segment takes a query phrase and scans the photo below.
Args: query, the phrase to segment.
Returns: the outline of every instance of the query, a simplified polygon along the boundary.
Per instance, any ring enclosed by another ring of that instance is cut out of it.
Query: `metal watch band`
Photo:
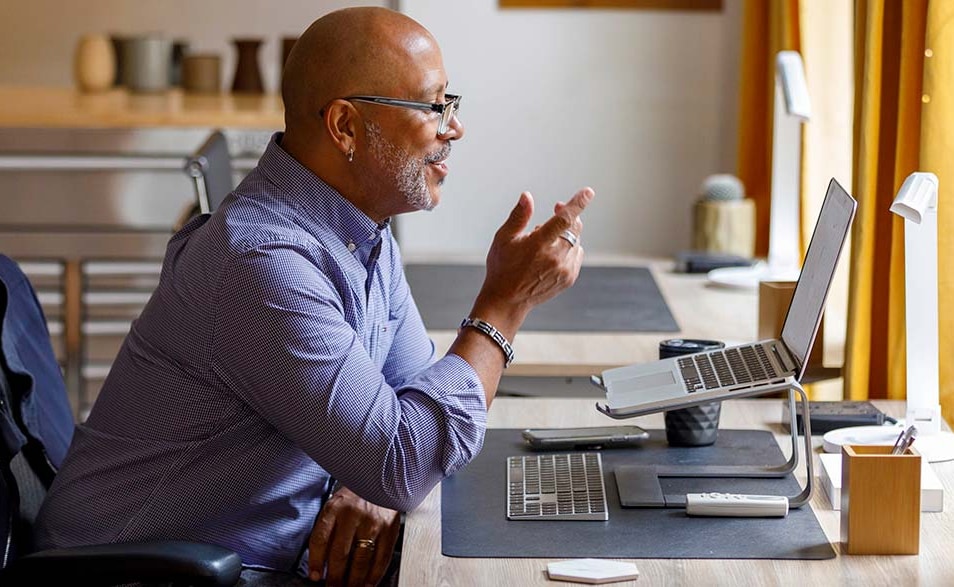
[[[513,348],[509,341],[493,326],[487,322],[477,318],[471,318],[467,317],[462,320],[459,328],[462,329],[468,327],[474,328],[490,337],[500,348],[504,354],[505,358],[505,362],[504,367],[507,368],[513,362],[515,355]]]

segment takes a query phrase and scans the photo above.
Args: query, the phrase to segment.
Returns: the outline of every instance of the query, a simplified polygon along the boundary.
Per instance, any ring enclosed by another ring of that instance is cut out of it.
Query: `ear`
[[[323,119],[324,126],[336,149],[340,151],[345,156],[356,148],[356,137],[358,125],[361,124],[361,115],[353,105],[345,100],[337,99],[328,104],[325,109]]]

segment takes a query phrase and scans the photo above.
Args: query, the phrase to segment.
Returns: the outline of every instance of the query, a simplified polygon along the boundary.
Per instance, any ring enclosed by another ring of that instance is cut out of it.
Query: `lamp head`
[[[811,108],[803,62],[800,54],[796,51],[780,51],[777,55],[776,65],[777,79],[782,88],[785,100],[786,113],[806,121],[811,117]]]
[[[923,216],[928,210],[937,208],[938,179],[935,174],[928,172],[914,172],[906,178],[889,210],[902,217],[920,225]]]

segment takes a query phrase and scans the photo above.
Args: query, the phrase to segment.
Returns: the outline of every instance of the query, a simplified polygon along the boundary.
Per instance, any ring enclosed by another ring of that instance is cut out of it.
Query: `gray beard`
[[[368,138],[370,154],[381,163],[383,167],[391,173],[399,193],[403,196],[410,207],[416,210],[430,210],[434,208],[435,204],[428,189],[425,170],[428,163],[426,159],[416,159],[412,157],[405,151],[384,138],[380,126],[372,122],[366,122],[365,127]]]

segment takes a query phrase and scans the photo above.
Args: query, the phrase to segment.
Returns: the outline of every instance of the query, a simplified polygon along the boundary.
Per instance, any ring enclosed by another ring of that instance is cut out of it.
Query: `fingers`
[[[533,212],[533,202],[532,195],[528,192],[523,192],[518,199],[518,202],[512,210],[508,218],[497,232],[498,236],[510,239],[520,234],[526,229]]]
[[[590,202],[595,196],[595,192],[590,187],[584,187],[575,194],[566,205],[565,211],[569,212],[571,216],[575,217],[580,215]]]
[[[383,577],[389,565],[400,530],[400,516],[395,516],[393,521],[379,536],[379,543],[375,553],[375,558],[366,579],[367,584],[376,585]]]
[[[568,202],[555,204],[554,215],[541,227],[540,232],[544,234],[544,238],[555,239],[564,230],[571,230],[579,219],[579,217],[595,195],[591,188],[587,187],[577,192]],[[580,235],[579,230],[572,230],[575,234]],[[578,229],[583,228],[580,224]]]
[[[309,577],[312,581],[316,581],[320,580],[328,559],[328,550],[334,525],[335,516],[328,507],[322,509],[317,519],[309,539]]]
[[[350,587],[363,587],[370,582],[368,578],[374,564],[377,551],[382,549],[376,540],[368,538],[362,538],[358,537],[355,542],[352,552],[351,562],[347,577],[347,585]],[[360,532],[355,536],[364,536],[366,531]],[[333,585],[340,583],[330,583]]]
[[[328,585],[333,586],[344,585],[349,569],[349,564],[353,550],[356,532],[356,527],[351,524],[340,524],[336,524],[329,549],[326,578]]]
[[[387,568],[399,528],[400,514],[396,511],[380,507],[364,500],[343,486],[325,505],[317,518],[309,540],[309,578],[316,581],[324,577],[329,587],[336,587],[344,585],[363,585],[380,580]]]

